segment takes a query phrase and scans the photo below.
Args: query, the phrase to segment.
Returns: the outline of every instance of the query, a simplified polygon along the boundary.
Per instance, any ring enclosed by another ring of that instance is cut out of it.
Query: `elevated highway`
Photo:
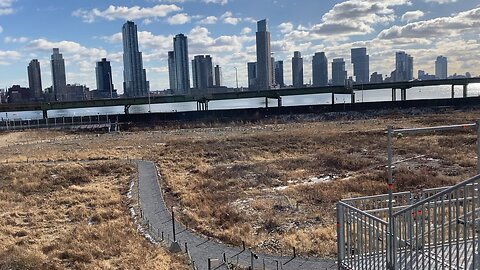
[[[448,85],[452,87],[452,98],[454,98],[454,90],[455,86],[463,86],[463,97],[467,97],[468,85],[474,83],[480,83],[480,78],[469,78],[467,79],[431,80],[425,81],[418,80],[406,82],[380,83],[376,84],[356,84],[351,87],[343,86],[331,86],[277,89],[267,90],[236,92],[231,92],[207,94],[197,94],[162,96],[156,96],[136,98],[110,99],[63,102],[53,102],[22,104],[0,104],[0,112],[37,111],[42,111],[44,119],[48,117],[48,110],[73,109],[95,107],[102,107],[123,106],[127,115],[129,111],[129,108],[133,105],[162,104],[170,103],[197,102],[197,111],[208,110],[209,101],[258,98],[273,99],[278,99],[278,106],[282,107],[282,97],[289,96],[320,94],[332,94],[332,103],[334,103],[334,96],[338,94],[349,94],[354,97],[356,91],[363,91],[387,89],[392,89],[392,101],[396,101],[396,91],[401,90],[401,100],[407,100],[407,90],[412,88],[419,87]],[[352,98],[353,102],[356,99]]]

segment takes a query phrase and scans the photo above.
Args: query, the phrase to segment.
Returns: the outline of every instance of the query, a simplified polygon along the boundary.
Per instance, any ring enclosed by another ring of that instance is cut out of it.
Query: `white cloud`
[[[25,43],[29,41],[29,38],[25,37],[16,37],[18,38],[8,36],[4,38],[4,42],[7,43]]]
[[[321,22],[308,27],[300,26],[295,29],[288,22],[281,25],[281,30],[287,41],[294,41],[297,43],[304,42],[304,43],[316,40],[322,40],[339,42],[343,42],[354,36],[362,36],[375,32],[375,27],[379,25],[386,25],[394,22],[396,18],[394,7],[402,5],[411,5],[410,0],[348,0],[335,5],[326,13],[322,17]]]
[[[440,4],[453,3],[458,1],[456,0],[425,0],[425,2],[432,2]]]
[[[200,24],[215,24],[218,20],[218,18],[214,16],[209,16],[203,19],[198,22]]]
[[[379,38],[384,39],[414,38],[433,39],[440,39],[443,37],[457,36],[468,31],[477,31],[480,26],[480,8],[476,8],[471,10],[459,13],[449,17],[442,17],[423,21],[415,22],[402,26],[394,26],[388,29],[383,30],[378,36]]]
[[[188,23],[192,19],[187,15],[189,14],[184,13],[180,13],[175,15],[167,19],[167,22],[172,25],[180,25]]]
[[[14,13],[13,4],[13,2],[16,0],[0,0],[0,15],[8,15]]]
[[[107,56],[107,52],[103,49],[99,48],[88,48],[76,42],[70,41],[65,41],[55,42],[44,39],[36,39],[29,42],[26,47],[27,49],[35,51],[47,52],[51,52],[53,48],[59,48],[61,52],[71,54],[71,59],[76,61],[90,59],[91,61],[95,61],[102,58]]]
[[[228,11],[224,13],[220,18],[224,20],[222,21],[227,24],[237,25],[242,19],[241,18],[237,18],[233,16],[232,12]]]
[[[224,5],[228,3],[228,0],[203,0],[203,2],[208,3],[206,4],[210,3]]]
[[[277,27],[279,28],[281,33],[284,34],[291,32],[293,29],[293,24],[290,22],[284,22],[286,23],[282,23]]]
[[[148,31],[138,31],[138,37],[139,43],[141,47],[140,50],[146,49],[153,50],[169,50],[173,41],[173,35],[166,36],[160,35],[155,35]],[[109,36],[105,36],[100,38],[110,43],[122,44],[122,33],[120,32]]]
[[[173,12],[182,10],[181,8],[175,5],[158,5],[151,7],[145,7],[133,6],[135,7],[116,6],[110,5],[107,9],[103,10],[96,9],[88,10],[80,9],[73,12],[72,15],[78,17],[82,18],[84,22],[92,23],[96,21],[96,19],[100,18],[111,21],[118,19],[125,20],[130,20],[152,18],[157,18],[164,17]]]
[[[401,20],[405,22],[412,22],[417,20],[421,18],[425,15],[425,13],[419,10],[415,10],[417,11],[409,11],[402,15]]]
[[[243,35],[246,35],[252,32],[252,29],[248,27],[244,27],[241,31],[240,33]]]

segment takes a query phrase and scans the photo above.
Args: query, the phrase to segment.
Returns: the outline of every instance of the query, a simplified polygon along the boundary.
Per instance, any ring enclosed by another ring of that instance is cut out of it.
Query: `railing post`
[[[344,230],[344,210],[343,206],[339,203],[337,203],[337,239],[338,259],[338,269],[340,270],[342,265],[342,262],[345,258],[345,240],[344,235],[345,237]]]
[[[477,141],[477,174],[480,174],[480,119],[478,119],[476,123]]]
[[[395,270],[395,238],[394,234],[393,211],[393,151],[392,147],[393,127],[389,125],[387,133],[387,148],[388,162],[387,166],[388,184],[387,182],[388,188],[388,221],[387,244],[387,269],[391,270]]]

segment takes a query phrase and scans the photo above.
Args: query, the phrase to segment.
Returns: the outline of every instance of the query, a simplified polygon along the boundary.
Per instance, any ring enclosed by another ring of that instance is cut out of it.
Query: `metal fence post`
[[[344,213],[343,215],[344,210],[341,204],[337,202],[337,238],[338,258],[338,269],[341,269],[342,261],[344,260],[345,256],[345,248],[344,227]]]
[[[478,119],[476,124],[477,140],[477,174],[480,174],[480,119]]]
[[[174,213],[174,209],[172,206],[172,220],[173,236],[173,242],[176,242],[176,235],[175,220]]]
[[[393,127],[388,125],[387,134],[387,150],[388,162],[387,166],[388,188],[388,221],[389,227],[388,225],[387,250],[387,268],[391,270],[395,270],[395,239],[394,235],[393,212],[393,151],[392,147]]]

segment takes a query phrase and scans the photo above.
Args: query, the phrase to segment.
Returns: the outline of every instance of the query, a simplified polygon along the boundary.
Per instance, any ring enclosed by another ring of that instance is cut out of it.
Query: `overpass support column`
[[[401,89],[401,99],[402,101],[406,101],[407,99],[407,89]]]
[[[396,89],[394,88],[392,88],[392,101],[396,101]]]
[[[454,99],[455,97],[455,85],[452,85],[451,88],[451,98]]]
[[[266,108],[270,107],[269,106],[268,101],[268,97],[265,97],[265,100]]]
[[[468,96],[468,85],[463,85],[463,98],[467,98]]]
[[[354,91],[351,95],[351,103],[354,104],[355,104],[356,100],[354,99],[356,98],[355,95]]]
[[[278,107],[282,107],[282,97],[278,97],[277,99],[278,105]]]
[[[332,105],[336,104],[335,103],[335,95],[336,94],[332,93]]]
[[[43,115],[43,119],[48,119],[48,111],[46,110],[42,110]]]
[[[129,114],[129,110],[131,106],[132,105],[125,105],[124,110],[125,114],[128,115]]]

